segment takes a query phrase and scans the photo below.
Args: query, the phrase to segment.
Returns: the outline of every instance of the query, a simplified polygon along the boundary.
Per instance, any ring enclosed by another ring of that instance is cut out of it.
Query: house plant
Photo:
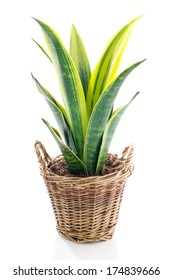
[[[46,184],[53,208],[57,224],[57,229],[62,235],[70,240],[80,243],[85,242],[90,242],[110,239],[113,235],[118,216],[124,188],[127,179],[134,169],[131,160],[133,153],[133,146],[125,148],[121,156],[110,154],[108,152],[111,141],[116,128],[122,116],[127,108],[136,97],[139,92],[134,95],[129,102],[118,108],[114,109],[114,102],[121,87],[126,78],[137,66],[141,64],[144,60],[140,61],[125,69],[122,73],[118,74],[118,69],[127,43],[134,25],[138,18],[133,20],[116,33],[108,43],[95,69],[91,72],[89,62],[85,48],[81,38],[76,28],[72,26],[70,41],[70,52],[68,53],[59,36],[52,28],[43,22],[34,18],[41,28],[48,48],[48,52],[45,51],[41,45],[34,40],[39,47],[48,58],[55,68],[60,86],[64,105],[60,104],[50,92],[32,75],[34,81],[38,90],[45,99],[49,106],[57,122],[59,130],[51,126],[47,120],[42,119],[45,124],[55,139],[61,151],[62,155],[52,159],[48,154],[41,142],[37,141],[35,145],[36,152],[40,163],[41,173]]]

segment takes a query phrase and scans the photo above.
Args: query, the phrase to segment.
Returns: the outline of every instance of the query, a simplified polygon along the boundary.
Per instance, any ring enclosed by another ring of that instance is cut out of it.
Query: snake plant
[[[114,35],[108,43],[98,63],[93,72],[91,70],[87,54],[81,38],[76,28],[72,25],[70,40],[70,51],[65,48],[59,35],[50,26],[39,20],[34,18],[41,28],[47,45],[47,51],[37,42],[33,40],[48,58],[53,65],[57,74],[63,100],[63,105],[59,103],[53,95],[32,75],[38,90],[45,99],[49,106],[58,124],[58,129],[51,126],[47,120],[42,119],[45,124],[55,139],[72,174],[85,174],[86,176],[97,175],[103,169],[109,148],[112,139],[116,128],[122,116],[130,104],[135,98],[139,92],[134,95],[128,103],[118,108],[114,109],[114,102],[122,85],[127,77],[137,66],[141,64],[144,60],[138,62],[132,65],[119,74],[118,73],[119,66],[132,30],[134,25],[138,18],[135,18]]]

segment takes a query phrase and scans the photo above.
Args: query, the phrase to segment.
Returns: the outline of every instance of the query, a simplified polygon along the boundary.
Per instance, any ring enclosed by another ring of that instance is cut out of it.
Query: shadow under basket
[[[96,176],[83,177],[71,176],[73,177],[65,176],[60,176],[51,171],[50,165],[63,159],[61,155],[53,159],[49,156],[41,142],[36,141],[35,146],[36,151],[40,165],[40,170],[47,188],[55,216],[57,225],[57,229],[61,235],[70,240],[77,243],[93,242],[111,239],[114,233],[117,222],[121,203],[124,189],[127,179],[132,174],[134,167],[131,162],[134,148],[133,146],[126,147],[120,157],[117,156],[115,171],[109,174]]]

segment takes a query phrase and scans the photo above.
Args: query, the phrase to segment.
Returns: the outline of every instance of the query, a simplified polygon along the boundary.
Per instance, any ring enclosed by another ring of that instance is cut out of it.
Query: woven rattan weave
[[[52,172],[49,168],[52,162],[58,161],[63,157],[61,156],[54,159],[51,159],[41,142],[38,141],[34,144],[40,165],[41,175],[43,176],[53,208],[56,220],[58,231],[66,238],[77,243],[92,242],[111,239],[117,222],[125,184],[127,179],[131,174],[133,170],[133,165],[131,162],[134,148],[131,146],[125,148],[122,154],[118,159],[118,163],[116,171],[113,173],[101,176],[79,177],[74,177],[60,176]]]

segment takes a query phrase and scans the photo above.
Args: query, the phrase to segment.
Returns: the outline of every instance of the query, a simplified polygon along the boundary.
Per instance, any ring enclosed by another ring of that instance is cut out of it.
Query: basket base
[[[115,225],[108,230],[108,232],[105,232],[101,234],[97,234],[95,233],[92,237],[92,234],[88,234],[87,232],[86,236],[84,233],[78,234],[80,233],[76,231],[76,233],[74,230],[70,232],[65,232],[60,229],[58,225],[57,224],[56,228],[60,235],[66,239],[72,241],[72,242],[80,244],[85,243],[92,243],[96,242],[109,240],[113,238],[115,227],[117,225]]]

